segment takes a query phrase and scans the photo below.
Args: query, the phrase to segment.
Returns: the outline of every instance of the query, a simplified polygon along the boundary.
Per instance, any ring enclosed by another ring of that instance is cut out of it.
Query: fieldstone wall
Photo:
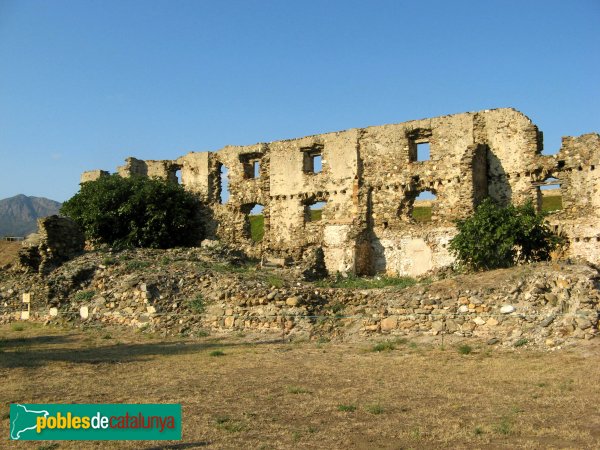
[[[164,334],[200,334],[206,332],[244,331],[288,338],[316,338],[362,339],[366,336],[439,336],[475,337],[508,346],[533,344],[552,348],[582,339],[597,337],[600,308],[600,277],[598,270],[586,265],[542,263],[470,275],[460,275],[431,282],[423,281],[410,287],[362,288],[336,288],[305,281],[292,268],[262,270],[255,266],[239,265],[235,257],[222,258],[216,249],[133,250],[115,254],[94,252],[84,254],[66,263],[46,277],[17,273],[0,277],[0,322],[19,320],[23,311],[22,294],[31,293],[31,320],[66,322],[74,324],[108,324],[138,328]]]
[[[85,238],[81,230],[77,224],[69,218],[54,215],[38,219],[38,232],[29,236],[23,243],[23,247],[19,253],[19,259],[21,266],[41,274],[46,274],[83,251],[85,243]]]
[[[447,250],[447,244],[454,234],[453,221],[471,214],[481,199],[490,196],[502,203],[531,201],[540,204],[542,185],[550,183],[560,184],[564,209],[553,214],[550,220],[569,240],[566,256],[582,258],[600,264],[600,159],[600,135],[594,134],[564,138],[558,155],[542,156],[542,134],[529,118],[515,109],[503,108],[345,131],[248,146],[228,146],[215,152],[193,152],[172,161],[144,161],[131,158],[117,171],[122,175],[158,176],[176,182],[175,172],[180,169],[183,186],[198,195],[205,205],[204,224],[210,239],[218,239],[243,249],[250,255],[285,257],[300,260],[306,251],[316,248],[322,249],[327,270],[332,273],[415,275],[452,264],[453,260]],[[426,190],[434,195],[431,222],[415,223],[412,213],[417,195]],[[263,207],[265,235],[261,242],[252,242],[250,235],[249,214],[257,204]],[[323,201],[322,220],[311,220],[310,207]],[[419,146],[429,144],[429,158],[420,158]],[[221,190],[226,177],[229,190],[228,196]]]

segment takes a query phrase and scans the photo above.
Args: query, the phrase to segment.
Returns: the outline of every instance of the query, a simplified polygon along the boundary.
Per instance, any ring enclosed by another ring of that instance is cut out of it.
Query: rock
[[[89,315],[89,311],[87,306],[83,306],[81,307],[80,308],[80,317],[85,320],[86,319],[88,319]]]
[[[445,325],[443,321],[439,320],[435,321],[434,321],[431,326],[432,331],[439,332],[443,331],[445,327]]]
[[[469,310],[468,306],[463,304],[458,308],[458,312],[461,313],[467,313]]]
[[[486,321],[486,325],[491,326],[497,326],[499,323],[499,321],[494,318],[491,318]]]
[[[576,329],[575,329],[572,335],[575,338],[580,339],[584,339],[586,334],[582,329],[578,328]]]
[[[386,318],[381,320],[381,331],[389,331],[394,329],[397,327],[398,321],[396,317],[388,317]]]
[[[457,331],[459,327],[455,320],[448,319],[445,323],[446,329],[448,332],[449,333],[453,333]]]
[[[287,297],[285,304],[286,302],[286,305],[294,307],[294,306],[298,306],[300,303],[300,298],[297,296],[293,296],[288,298]]]
[[[555,306],[558,302],[558,298],[555,294],[551,293],[545,293],[544,296],[545,300],[553,306]]]
[[[461,327],[463,331],[473,331],[476,326],[476,324],[472,322],[466,322]]]
[[[517,310],[516,309],[514,306],[510,305],[504,305],[500,308],[500,312],[503,314],[509,314]]]
[[[555,319],[555,315],[552,315],[545,318],[545,319],[540,322],[540,326],[543,327],[548,327]]]
[[[487,341],[487,345],[494,345],[500,342],[500,339],[493,337],[495,338],[492,338]]]
[[[577,317],[576,320],[577,325],[580,330],[585,330],[592,327],[592,323],[589,319],[581,317]]]
[[[56,317],[58,314],[58,308],[54,307],[51,307],[49,310],[49,315],[52,317]]]
[[[147,313],[151,314],[155,314],[156,312],[156,308],[153,306],[148,306],[146,307]]]
[[[486,321],[480,317],[476,317],[473,321],[476,325],[480,326],[486,324]]]

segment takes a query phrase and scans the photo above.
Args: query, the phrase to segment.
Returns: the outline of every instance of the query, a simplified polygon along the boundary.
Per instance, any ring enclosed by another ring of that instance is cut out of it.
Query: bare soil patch
[[[168,338],[120,329],[70,329],[15,323],[0,326],[0,399],[3,405],[0,415],[0,447],[74,449],[246,448],[269,449],[306,448],[600,448],[599,381],[599,344],[592,340],[575,349],[548,352],[520,349],[507,350],[467,341],[472,350],[467,355],[459,352],[457,343],[424,342],[398,339],[379,346],[380,352],[372,351],[375,343],[289,342],[268,341],[240,335],[227,337],[216,335],[198,339]],[[181,403],[183,408],[183,442],[58,442],[51,448],[50,443],[7,442],[9,427],[8,406],[12,402],[35,403]]]
[[[4,241],[0,240],[0,269],[1,269],[16,262],[18,258],[18,253],[21,247],[22,243],[20,242],[14,242]]]

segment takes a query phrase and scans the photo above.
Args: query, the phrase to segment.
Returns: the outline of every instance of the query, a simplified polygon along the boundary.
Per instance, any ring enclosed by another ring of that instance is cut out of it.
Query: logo
[[[10,440],[181,440],[181,404],[10,404]]]

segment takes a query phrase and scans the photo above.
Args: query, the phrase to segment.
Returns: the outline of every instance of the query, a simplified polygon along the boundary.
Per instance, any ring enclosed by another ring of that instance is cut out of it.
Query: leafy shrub
[[[87,239],[97,244],[130,247],[168,248],[178,246],[189,246],[197,244],[202,238],[199,213],[200,205],[194,195],[186,191],[178,184],[158,179],[136,176],[123,178],[115,174],[82,184],[80,191],[61,206],[61,213],[71,218],[81,226]]]
[[[545,213],[537,213],[530,202],[520,206],[511,205],[503,207],[488,198],[479,205],[473,215],[466,219],[457,221],[458,234],[452,239],[449,246],[450,250],[462,265],[474,270],[485,270],[508,267],[518,263],[548,260],[552,251],[560,244],[561,239],[551,231],[544,219]]]

